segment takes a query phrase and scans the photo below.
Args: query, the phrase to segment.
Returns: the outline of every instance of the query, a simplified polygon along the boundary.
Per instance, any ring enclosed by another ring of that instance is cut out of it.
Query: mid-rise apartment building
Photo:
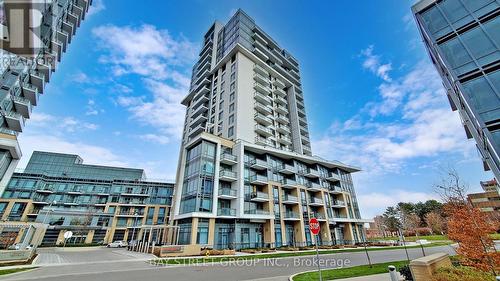
[[[363,223],[367,221],[361,218],[351,176],[358,168],[335,161],[329,161],[312,155],[298,60],[281,47],[248,16],[239,9],[226,25],[216,21],[206,33],[198,62],[194,65],[190,92],[182,102],[187,108],[173,206],[173,219],[178,228],[177,241],[181,244],[199,244],[221,249],[228,248],[236,249],[261,247],[304,246],[314,243],[308,224],[310,218],[316,217],[321,225],[321,234],[317,237],[322,244],[352,243],[364,240]]]
[[[85,17],[93,0],[2,0],[0,4],[0,76],[0,194],[2,193],[16,167],[21,156],[21,152],[16,136],[23,131],[26,120],[32,116],[32,108],[38,104],[40,95],[45,92],[44,87],[51,77],[68,46],[74,38],[77,29]]]
[[[500,41],[500,3],[495,0],[422,0],[415,4],[412,8],[420,32],[431,59],[443,81],[452,110],[458,110],[468,139],[475,138],[478,150],[483,158],[485,170],[491,170],[497,179],[500,179]]]
[[[118,240],[131,241],[141,237],[154,226],[168,225],[174,183],[157,182],[146,180],[144,171],[140,169],[123,168],[83,164],[83,159],[76,155],[35,151],[31,157],[24,171],[14,173],[0,200],[0,220],[7,222],[33,222],[47,225],[42,244],[51,245],[63,243],[63,232],[72,231],[74,236],[65,243],[106,243]],[[10,229],[0,229],[0,235],[5,237]],[[167,241],[166,232],[164,238],[158,239],[158,243]]]
[[[474,207],[478,208],[482,211],[490,215],[491,218],[495,219],[500,220],[500,195],[498,191],[498,182],[494,179],[489,181],[480,182],[482,188],[483,188],[484,192],[480,193],[474,193],[468,195],[468,199]]]

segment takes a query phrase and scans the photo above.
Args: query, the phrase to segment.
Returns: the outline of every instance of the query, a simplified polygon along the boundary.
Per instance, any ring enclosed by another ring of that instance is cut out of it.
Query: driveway
[[[33,265],[42,265],[44,266],[59,265],[80,264],[85,263],[105,262],[128,261],[144,261],[155,257],[152,255],[128,251],[125,249],[108,248],[102,247],[75,247],[73,248],[69,247],[67,248],[40,248],[37,250],[38,256]]]

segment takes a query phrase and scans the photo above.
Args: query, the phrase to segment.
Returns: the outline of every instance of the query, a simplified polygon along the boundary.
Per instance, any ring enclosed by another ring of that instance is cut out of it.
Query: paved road
[[[72,264],[94,262],[124,261],[129,260],[148,260],[155,257],[153,255],[133,252],[128,251],[124,249],[97,247],[81,248],[77,247],[73,248],[67,247],[69,248],[38,248],[38,257],[33,263],[37,265],[55,265]]]
[[[11,276],[1,280],[25,280],[56,281],[94,281],[98,280],[115,281],[159,281],[169,280],[184,281],[211,280],[224,281],[247,280],[272,281],[283,281],[293,274],[299,272],[316,269],[313,256],[304,257],[286,258],[275,260],[263,260],[255,262],[247,261],[243,264],[223,264],[219,263],[204,265],[193,265],[187,266],[181,265],[157,267],[142,261],[128,261],[99,262],[93,263],[43,267],[27,272]],[[363,251],[353,253],[339,253],[328,255],[321,255],[320,259],[325,268],[333,268],[337,264],[348,261],[350,266],[366,264],[368,259]],[[370,257],[374,263],[400,260],[406,259],[405,250],[387,250],[370,252]],[[426,253],[430,254],[438,252],[454,253],[453,249],[448,246],[425,248]],[[408,249],[411,260],[422,256],[421,249]]]

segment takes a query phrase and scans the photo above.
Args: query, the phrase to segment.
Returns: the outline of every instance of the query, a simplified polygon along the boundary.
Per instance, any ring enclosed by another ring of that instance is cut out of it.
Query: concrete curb
[[[293,281],[293,278],[300,274],[315,272],[317,272],[317,270],[309,270],[311,271],[307,271],[296,273],[290,276],[288,280],[291,281]]]

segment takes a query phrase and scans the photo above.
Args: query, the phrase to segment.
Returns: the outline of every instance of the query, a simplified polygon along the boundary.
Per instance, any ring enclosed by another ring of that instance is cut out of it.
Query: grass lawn
[[[28,268],[21,268],[5,269],[0,269],[0,276],[3,275],[5,275],[20,272],[33,269],[37,267],[30,267]]]
[[[409,263],[406,261],[397,261],[393,262],[374,264],[371,268],[367,265],[358,266],[345,268],[334,269],[322,270],[322,276],[324,280],[331,280],[371,275],[384,273],[388,273],[388,265],[394,265],[398,269],[403,266]],[[319,280],[319,275],[317,271],[313,272],[303,273],[298,275],[293,278],[294,281],[314,281]]]
[[[492,239],[496,240],[500,240],[500,233],[494,233],[496,234],[492,234],[490,235]]]
[[[316,251],[304,251],[296,252],[290,251],[292,252],[260,254],[241,256],[218,257],[216,256],[203,257],[185,258],[155,259],[151,260],[151,263],[161,264],[180,265],[202,263],[225,262],[231,261],[252,260],[257,259],[278,258],[291,257],[315,255]],[[363,252],[365,248],[359,247],[358,248],[344,249],[322,250],[319,253],[320,255],[347,252]],[[367,251],[395,250],[405,248],[402,246],[395,246],[391,247],[368,248]],[[434,243],[423,245],[424,248],[430,247],[450,245],[448,242],[434,242]],[[418,248],[421,246],[409,246],[406,248]]]

